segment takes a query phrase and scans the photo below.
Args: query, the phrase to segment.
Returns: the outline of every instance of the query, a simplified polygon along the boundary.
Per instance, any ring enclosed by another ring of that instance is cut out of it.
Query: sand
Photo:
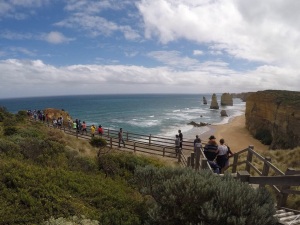
[[[224,138],[227,145],[230,146],[232,152],[237,152],[246,148],[251,145],[253,145],[255,151],[263,151],[268,150],[268,146],[264,145],[258,140],[252,137],[252,136],[246,128],[245,125],[245,116],[244,115],[236,117],[228,123],[227,124],[217,125],[211,125],[210,127],[210,131],[209,131],[205,133],[200,136],[203,142],[207,142],[210,135],[214,135],[217,139],[218,142],[221,138]]]

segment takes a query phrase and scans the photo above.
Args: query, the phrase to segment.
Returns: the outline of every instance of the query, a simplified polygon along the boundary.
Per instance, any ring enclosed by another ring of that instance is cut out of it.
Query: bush
[[[6,126],[8,127],[4,127],[4,134],[5,136],[9,136],[13,135],[17,133],[17,128],[12,126]]]
[[[107,144],[106,140],[102,138],[98,137],[94,137],[90,140],[90,144],[94,147],[105,147]]]
[[[48,220],[43,223],[43,225],[66,225],[64,224],[73,225],[99,225],[99,222],[95,220],[86,219],[84,216],[79,217],[75,216],[69,218],[65,218],[61,217],[56,219],[52,217]]]
[[[27,117],[27,112],[23,110],[22,111],[18,111],[17,115],[16,113],[16,118],[17,122],[23,122]]]
[[[189,169],[173,168],[156,168],[148,166],[144,168],[139,167],[136,171],[135,176],[135,180],[142,193],[147,196],[151,196],[152,200],[148,201],[149,215],[147,222],[154,225],[162,224],[166,225],[179,224],[196,224],[209,225],[218,224],[227,225],[231,224],[240,225],[250,224],[271,225],[276,224],[276,220],[273,216],[275,213],[274,203],[269,193],[264,189],[253,189],[246,183],[242,183],[229,176],[221,177],[214,175],[209,171],[202,171],[198,172]]]

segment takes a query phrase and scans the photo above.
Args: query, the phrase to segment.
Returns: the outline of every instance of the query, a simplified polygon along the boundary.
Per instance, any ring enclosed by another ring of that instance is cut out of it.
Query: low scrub
[[[229,225],[243,225],[250,224],[271,225],[276,224],[276,220],[273,216],[275,213],[274,203],[269,193],[264,189],[252,189],[248,184],[237,181],[229,176],[221,177],[214,175],[208,171],[203,171],[197,172],[193,170],[176,168],[156,168],[148,166],[144,168],[138,168],[135,174],[135,181],[141,192],[148,197],[148,224],[162,224],[166,225],[181,224],[185,225],[193,224],[212,225],[216,224]]]

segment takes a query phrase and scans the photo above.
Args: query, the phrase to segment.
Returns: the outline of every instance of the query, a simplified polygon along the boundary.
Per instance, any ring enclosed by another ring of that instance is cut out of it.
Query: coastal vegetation
[[[213,176],[207,171],[196,172],[188,169],[170,166],[155,158],[111,150],[105,147],[105,142],[99,138],[91,139],[90,143],[67,135],[58,129],[49,128],[40,123],[33,123],[28,120],[25,112],[21,111],[16,114],[11,114],[4,108],[0,108],[0,202],[0,224],[99,224],[103,225],[114,224],[196,224],[200,222],[204,225],[217,224],[271,224],[275,224],[274,213],[274,203],[270,194],[264,189],[255,190],[248,185],[235,180],[228,176],[223,177]]]

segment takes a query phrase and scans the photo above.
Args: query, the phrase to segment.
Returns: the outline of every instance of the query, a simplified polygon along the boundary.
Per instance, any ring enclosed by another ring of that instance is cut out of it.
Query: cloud
[[[200,50],[194,50],[193,53],[193,55],[197,56],[205,54],[204,53],[204,52]]]
[[[210,1],[206,0],[193,1],[187,0],[142,0],[137,5],[144,22],[145,30],[145,37],[149,39],[157,38],[164,44],[182,39],[213,47],[214,49],[213,53],[219,54],[224,52],[238,59],[242,59],[275,65],[292,66],[300,67],[299,59],[300,53],[298,44],[300,40],[300,15],[297,11],[300,6],[300,2],[291,0],[283,1],[274,1],[268,0],[262,1],[256,0],[252,1],[234,0],[225,1],[221,0]]]
[[[126,40],[136,40],[141,38],[139,32],[134,29],[130,20],[130,13],[126,11],[125,18],[120,17],[121,13],[120,12],[126,8],[124,6],[133,5],[133,2],[129,1],[99,1],[85,0],[79,1],[71,0],[73,1],[68,1],[65,10],[71,14],[68,17],[60,21],[55,23],[56,26],[69,28],[81,31],[83,30],[86,31],[88,36],[93,37],[104,36],[108,37],[118,32],[121,32]],[[110,18],[108,17],[101,16],[104,11],[111,10],[115,11],[116,16]],[[115,17],[118,19],[114,21]]]
[[[46,34],[43,34],[40,36],[41,40],[44,40],[52,44],[56,44],[67,43],[75,39],[71,38],[69,38],[65,37],[62,33],[54,31],[51,32]]]
[[[200,93],[223,92],[234,92],[253,91],[269,89],[274,89],[299,90],[300,76],[299,71],[289,68],[281,68],[273,66],[261,66],[256,69],[242,73],[233,70],[229,68],[227,63],[220,61],[207,61],[200,64],[192,70],[185,70],[175,69],[167,66],[163,67],[155,67],[149,68],[141,66],[107,65],[75,65],[60,67],[49,65],[40,60],[24,60],[11,59],[0,61],[1,80],[0,87],[0,97],[6,97],[44,95],[68,94],[113,93],[143,93],[147,92],[152,93],[156,92],[165,93]],[[10,91],[13,86],[14,92]],[[176,57],[177,53],[173,53]],[[276,75],[276,79],[272,78]]]

